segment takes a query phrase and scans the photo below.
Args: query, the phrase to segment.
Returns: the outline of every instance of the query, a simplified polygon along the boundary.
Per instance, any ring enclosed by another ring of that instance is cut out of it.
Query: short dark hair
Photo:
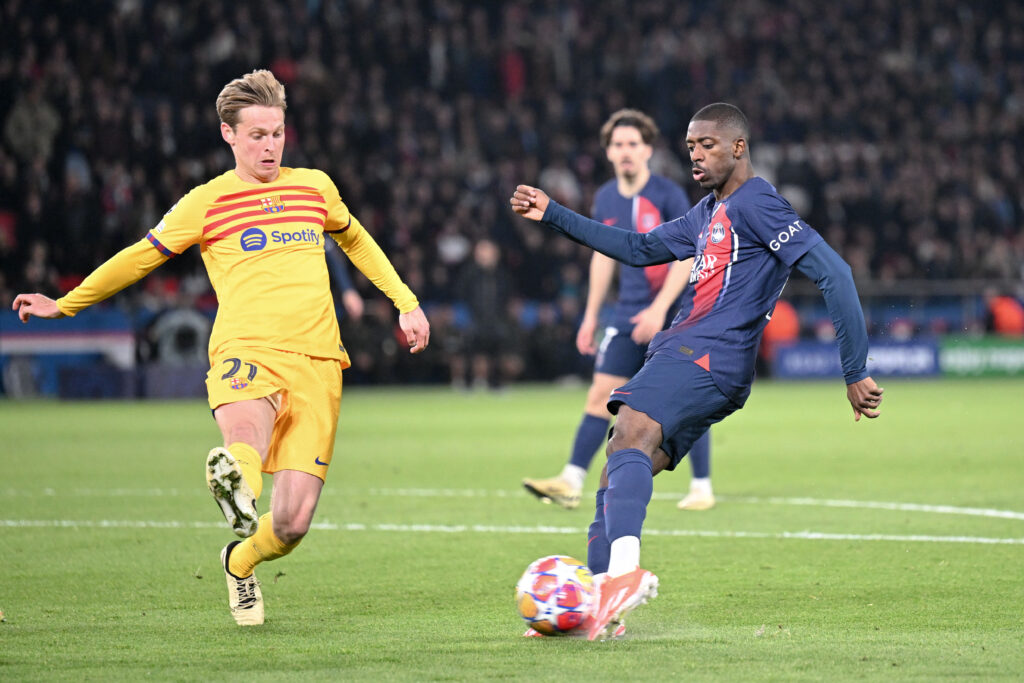
[[[739,108],[731,104],[720,102],[707,105],[702,108],[692,117],[690,121],[710,121],[721,127],[729,127],[737,129],[740,133],[740,137],[749,140],[750,132],[747,118]]]
[[[660,131],[652,118],[641,111],[634,109],[620,109],[612,114],[602,127],[600,131],[600,141],[603,148],[607,148],[610,143],[613,130],[617,127],[623,126],[634,127],[640,132],[644,144],[651,145],[658,136]]]

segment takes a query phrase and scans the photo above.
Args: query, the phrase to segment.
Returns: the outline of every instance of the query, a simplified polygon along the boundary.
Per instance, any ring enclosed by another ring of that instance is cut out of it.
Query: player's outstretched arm
[[[415,354],[423,351],[429,345],[430,328],[429,323],[424,313],[419,306],[411,311],[399,314],[399,325],[406,337],[407,342],[410,347],[410,352]]]
[[[510,201],[513,210],[519,215],[534,221],[538,221],[578,243],[582,244],[625,264],[635,266],[649,266],[674,261],[676,257],[658,235],[656,230],[646,233],[640,233],[611,226],[586,218],[558,204],[539,189],[524,185],[518,185]]]
[[[53,299],[37,293],[24,293],[16,296],[11,307],[16,311],[22,323],[27,323],[31,316],[47,319],[65,318]]]
[[[862,415],[868,418],[877,418],[880,414],[878,409],[882,400],[884,389],[878,386],[870,376],[862,380],[847,385],[847,395],[854,412],[856,422]]]
[[[39,294],[21,294],[16,297],[12,307],[17,311],[22,322],[27,322],[31,316],[43,318],[58,318],[75,315],[80,311],[111,296],[137,281],[168,260],[168,256],[153,248],[152,244],[145,238],[114,255],[85,278],[81,284],[56,301]]]

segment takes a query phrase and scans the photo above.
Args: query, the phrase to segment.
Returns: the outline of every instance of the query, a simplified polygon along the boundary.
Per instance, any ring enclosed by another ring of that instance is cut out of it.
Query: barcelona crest
[[[271,197],[265,197],[260,199],[260,202],[262,210],[267,213],[276,213],[280,212],[285,208],[280,196],[273,196]]]
[[[236,390],[244,389],[250,384],[246,379],[237,377],[232,377],[230,380],[230,388]]]

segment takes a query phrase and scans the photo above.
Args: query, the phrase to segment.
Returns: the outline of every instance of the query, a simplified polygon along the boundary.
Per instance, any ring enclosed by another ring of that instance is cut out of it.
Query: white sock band
[[[640,539],[635,536],[624,536],[612,541],[610,549],[610,558],[608,570],[608,576],[615,577],[629,572],[639,567],[640,547]]]
[[[710,478],[691,478],[690,491],[700,493],[706,495],[710,495],[712,492],[711,482]]]
[[[566,464],[560,476],[565,481],[575,488],[582,489],[586,476],[588,470],[572,464]]]

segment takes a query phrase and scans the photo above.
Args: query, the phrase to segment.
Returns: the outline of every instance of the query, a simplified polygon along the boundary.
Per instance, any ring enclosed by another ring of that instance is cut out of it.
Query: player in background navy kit
[[[351,278],[340,248],[333,240],[325,240],[324,242],[327,265],[332,285],[340,292],[340,296],[341,306],[335,305],[339,323],[345,315],[354,321],[360,320],[365,309],[365,303]]]
[[[616,274],[616,261],[595,251],[591,261],[586,309],[575,341],[580,354],[596,356],[593,380],[588,392],[583,417],[577,428],[570,457],[559,475],[548,479],[523,479],[524,487],[545,502],[554,502],[570,510],[579,506],[583,484],[593,457],[604,441],[612,416],[607,407],[608,395],[638,371],[643,364],[648,345],[654,334],[665,328],[688,281],[692,260],[641,267],[622,265],[619,269],[618,298],[599,348],[594,344],[600,313]],[[624,109],[614,112],[601,128],[600,139],[616,176],[601,186],[595,194],[591,217],[608,226],[644,233],[671,218],[684,215],[691,207],[684,190],[668,178],[650,173],[649,163],[659,131],[654,121],[640,110]],[[707,433],[695,442],[689,454],[693,476],[689,493],[680,503],[680,509],[707,510],[715,504],[710,481],[710,438]]]
[[[643,369],[611,395],[608,409],[617,416],[588,537],[588,564],[595,573],[606,572],[599,580],[599,598],[587,631],[590,640],[602,636],[628,612],[657,594],[658,577],[639,567],[641,530],[652,493],[653,474],[675,467],[697,437],[710,426],[742,407],[750,392],[758,346],[764,328],[793,267],[813,279],[822,292],[836,331],[848,398],[856,419],[877,417],[883,393],[866,371],[867,337],[863,314],[849,266],[792,208],[767,181],[754,175],[748,151],[749,127],[744,114],[732,104],[716,103],[699,110],[689,122],[686,139],[695,181],[712,192],[685,215],[645,233],[611,229],[565,209],[536,188],[519,185],[510,201],[515,212],[621,261],[638,267],[694,257],[690,280],[694,286],[684,291],[682,305],[671,326],[653,338]]]

